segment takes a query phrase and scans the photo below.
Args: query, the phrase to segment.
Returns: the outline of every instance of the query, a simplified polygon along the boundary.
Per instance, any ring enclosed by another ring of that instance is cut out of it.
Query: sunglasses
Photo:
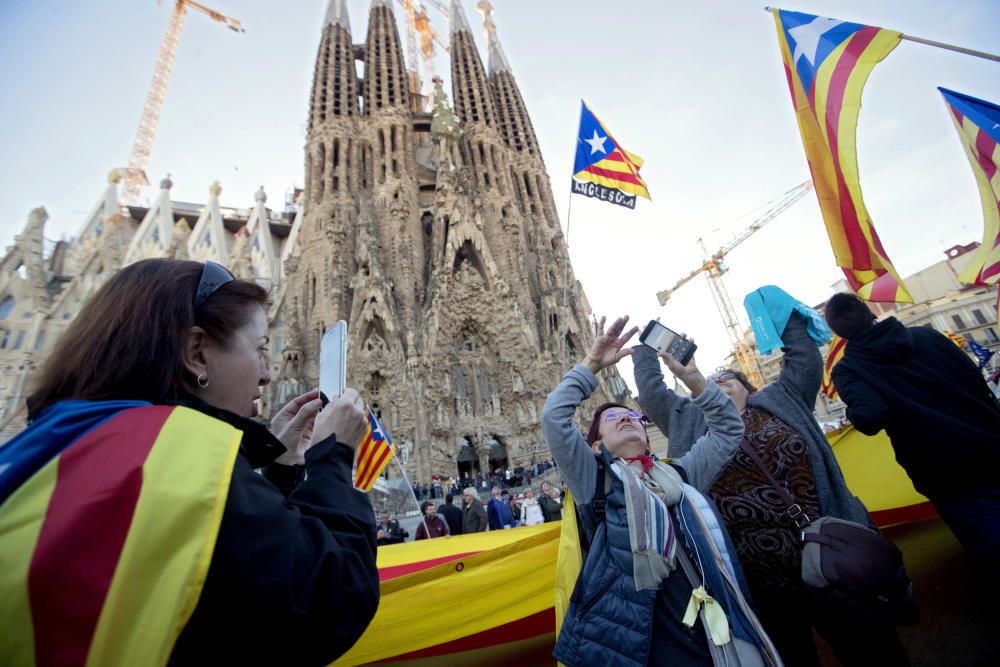
[[[712,375],[708,380],[716,383],[720,383],[728,381],[737,378],[736,374],[731,371],[725,371]]]
[[[606,422],[619,420],[624,416],[644,423],[648,421],[648,418],[644,415],[635,411],[615,410],[606,410],[602,416],[602,420]]]
[[[205,263],[198,285],[194,299],[193,306],[195,310],[199,309],[209,297],[223,285],[236,279],[232,273],[224,266],[216,262],[210,260]]]

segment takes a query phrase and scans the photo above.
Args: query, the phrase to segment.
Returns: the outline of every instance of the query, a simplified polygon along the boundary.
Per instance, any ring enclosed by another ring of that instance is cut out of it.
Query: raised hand
[[[682,365],[673,355],[668,352],[661,352],[658,356],[662,359],[674,376],[683,382],[691,392],[694,397],[698,395],[707,387],[707,380],[698,368],[693,356],[686,365]],[[681,333],[681,337],[687,339],[686,334]]]
[[[637,326],[632,327],[623,335],[622,331],[630,318],[626,315],[615,320],[605,332],[606,318],[602,316],[598,324],[594,344],[582,362],[590,370],[595,374],[601,370],[616,363],[625,357],[632,354],[632,348],[622,348],[638,330]]]
[[[314,419],[321,409],[322,405],[318,390],[312,390],[293,399],[283,407],[281,411],[272,419],[271,429],[274,434],[285,446],[287,451],[275,461],[283,465],[304,464],[304,453],[312,443],[312,432]]]

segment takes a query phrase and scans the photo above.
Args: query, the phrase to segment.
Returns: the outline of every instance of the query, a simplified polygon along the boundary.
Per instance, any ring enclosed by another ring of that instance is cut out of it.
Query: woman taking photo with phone
[[[622,333],[628,317],[617,319],[605,333],[602,317],[594,344],[584,360],[569,371],[547,400],[541,416],[544,437],[576,501],[584,539],[589,545],[553,655],[567,666],[726,665],[776,665],[781,663],[746,599],[739,565],[717,516],[699,491],[707,489],[738,446],[744,430],[738,412],[718,386],[708,383],[692,360],[684,367],[667,354],[672,369],[692,392],[694,406],[705,415],[707,430],[686,455],[668,466],[652,458],[641,415],[620,404],[606,403],[596,408],[585,440],[574,421],[577,409],[598,386],[597,373],[632,353],[622,347],[637,330]]]
[[[838,659],[845,665],[895,665],[908,664],[894,626],[861,623],[848,615],[825,609],[806,589],[802,581],[800,528],[763,473],[746,451],[737,450],[708,492],[718,507],[744,567],[758,614],[787,665],[819,665],[812,627],[831,644]],[[764,287],[758,293],[772,305],[786,303],[787,324],[777,325],[784,353],[780,375],[774,382],[759,390],[739,371],[724,369],[708,378],[726,394],[742,416],[748,445],[810,519],[829,516],[870,525],[867,510],[849,490],[833,452],[812,413],[821,383],[823,362],[805,317],[790,306],[795,300],[777,287]],[[692,399],[681,396],[665,385],[655,350],[638,345],[632,357],[639,402],[653,422],[668,436],[671,456],[683,456],[709,426]]]
[[[238,280],[219,264],[155,259],[138,262],[119,271],[87,303],[50,355],[28,401],[30,426],[0,449],[0,610],[6,622],[0,649],[1,664],[267,664],[326,665],[347,650],[365,630],[379,603],[374,517],[367,495],[353,488],[351,474],[354,452],[365,432],[366,417],[358,393],[349,388],[322,410],[317,391],[293,399],[273,420],[274,435],[253,419],[261,387],[268,384],[266,292],[254,283]]]

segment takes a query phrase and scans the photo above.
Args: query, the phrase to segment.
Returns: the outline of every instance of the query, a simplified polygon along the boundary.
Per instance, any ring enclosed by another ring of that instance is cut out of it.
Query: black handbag
[[[787,507],[787,514],[801,530],[802,550],[802,579],[807,589],[822,601],[865,622],[898,625],[913,625],[919,620],[919,614],[913,595],[912,585],[906,572],[900,550],[875,528],[834,517],[822,517],[814,520],[807,516],[785,488],[779,485],[745,437],[740,446],[764,474]]]

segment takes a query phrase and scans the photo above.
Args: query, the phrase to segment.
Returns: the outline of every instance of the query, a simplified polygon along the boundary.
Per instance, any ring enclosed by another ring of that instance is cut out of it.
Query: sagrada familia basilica
[[[527,110],[487,9],[488,62],[485,68],[460,1],[451,2],[450,49],[453,109],[438,80],[430,112],[410,87],[394,13],[389,0],[372,0],[364,42],[356,45],[344,1],[330,0],[317,53],[309,110],[304,185],[293,205],[274,211],[260,189],[251,208],[230,208],[220,205],[221,186],[212,183],[204,205],[172,201],[169,177],[149,207],[120,204],[120,174],[111,172],[106,189],[72,241],[49,244],[44,241],[45,209],[35,209],[0,263],[0,416],[4,440],[24,425],[24,401],[37,368],[89,296],[120,267],[147,257],[213,259],[271,289],[272,384],[266,389],[261,413],[270,414],[290,397],[317,385],[319,341],[323,331],[341,318],[349,323],[347,379],[380,414],[410,473],[424,481],[434,474],[483,471],[547,457],[538,423],[543,399],[560,379],[565,356],[570,364],[581,358],[593,340],[592,312],[568,262],[549,178]],[[628,390],[612,368],[590,403],[619,398]]]

